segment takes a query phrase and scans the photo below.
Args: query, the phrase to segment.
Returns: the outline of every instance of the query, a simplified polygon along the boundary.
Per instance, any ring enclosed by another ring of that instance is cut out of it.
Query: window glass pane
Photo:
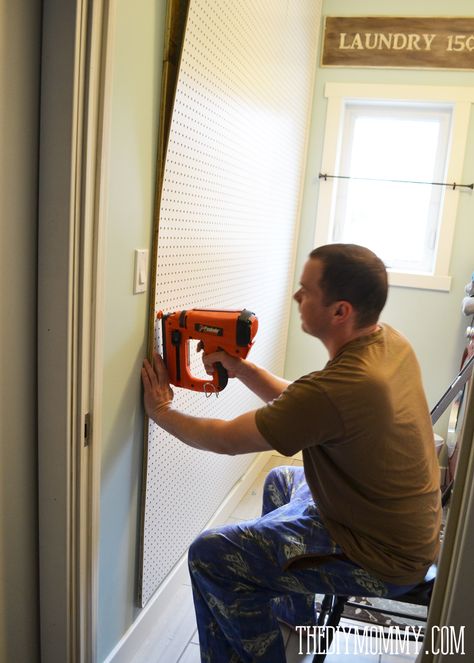
[[[365,104],[346,103],[339,174],[353,179],[338,179],[334,220],[334,241],[352,242],[366,245],[378,253],[389,267],[402,271],[433,272],[436,242],[444,187],[427,184],[392,182],[398,180],[418,182],[442,182],[445,175],[452,108],[448,106],[409,104]]]

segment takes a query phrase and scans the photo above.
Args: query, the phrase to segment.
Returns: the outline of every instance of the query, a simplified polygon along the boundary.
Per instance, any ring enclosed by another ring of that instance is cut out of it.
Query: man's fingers
[[[153,353],[153,361],[156,369],[158,366],[166,368],[163,360],[160,354],[155,351]]]
[[[143,369],[144,369],[149,380],[151,381],[153,374],[154,373],[153,368],[148,360],[148,359],[145,358],[143,362]]]
[[[141,374],[142,380],[144,387],[147,391],[151,389],[151,384],[149,376],[145,366],[141,369]]]
[[[218,352],[219,353],[212,353],[208,355],[204,355],[202,358],[204,367],[208,375],[213,375],[216,369],[214,364],[219,361],[219,357],[223,354]]]
[[[158,377],[153,367],[147,359],[145,359],[143,365],[145,370],[151,387],[155,388],[159,386],[159,382]]]
[[[144,359],[143,366],[146,372],[152,386],[157,388],[161,384],[169,384],[168,372],[164,363],[161,357],[158,353],[153,353],[153,365],[146,359]]]
[[[218,351],[216,352],[215,352],[204,355],[203,360],[211,364],[223,360],[221,359],[227,355],[222,351]]]
[[[161,356],[158,352],[154,351],[153,354],[154,363],[164,365],[164,362]]]
[[[169,383],[168,371],[161,356],[155,352],[153,354],[153,361],[154,367],[158,380],[160,383],[164,382]]]

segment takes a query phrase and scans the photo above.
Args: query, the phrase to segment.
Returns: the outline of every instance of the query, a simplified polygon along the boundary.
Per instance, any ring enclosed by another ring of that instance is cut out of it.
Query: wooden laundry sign
[[[385,17],[325,17],[325,25],[322,57],[321,66],[360,67],[474,69],[474,18],[418,17]]]

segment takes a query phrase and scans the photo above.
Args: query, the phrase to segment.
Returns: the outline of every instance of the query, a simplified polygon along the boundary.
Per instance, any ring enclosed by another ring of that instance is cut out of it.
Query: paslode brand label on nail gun
[[[218,336],[222,336],[223,334],[223,329],[220,327],[211,326],[203,324],[195,324],[195,330],[201,333],[207,333],[212,334]]]

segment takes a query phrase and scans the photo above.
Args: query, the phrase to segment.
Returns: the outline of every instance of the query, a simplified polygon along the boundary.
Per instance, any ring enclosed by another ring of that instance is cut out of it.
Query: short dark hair
[[[320,260],[323,265],[323,270],[319,285],[323,292],[325,306],[340,300],[351,302],[357,314],[357,327],[361,328],[376,323],[387,299],[388,287],[386,268],[382,260],[366,247],[353,244],[334,243],[318,247],[311,252],[309,257]]]

